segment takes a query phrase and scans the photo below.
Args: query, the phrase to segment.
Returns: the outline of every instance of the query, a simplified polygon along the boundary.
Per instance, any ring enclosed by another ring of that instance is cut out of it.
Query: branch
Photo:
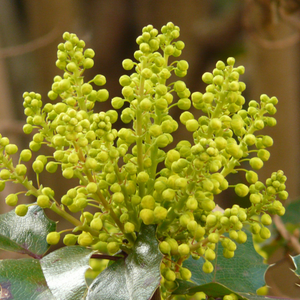
[[[55,28],[45,35],[27,43],[15,46],[12,46],[0,49],[0,59],[11,57],[19,56],[24,54],[29,53],[46,46],[53,42],[58,36],[59,35],[59,31],[57,27],[55,27]]]
[[[286,228],[284,224],[279,216],[275,215],[273,219],[274,222],[279,233],[287,242],[290,247],[298,254],[300,254],[300,244],[298,239],[299,238],[294,235],[289,233]]]

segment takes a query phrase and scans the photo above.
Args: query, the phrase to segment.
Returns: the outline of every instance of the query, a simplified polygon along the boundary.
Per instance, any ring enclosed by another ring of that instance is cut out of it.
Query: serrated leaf
[[[293,262],[295,266],[295,270],[291,270],[300,278],[300,254],[296,256],[291,256]]]
[[[85,273],[89,266],[89,260],[93,252],[94,251],[81,246],[67,246],[53,252],[44,257],[40,261],[42,270],[51,293],[58,299],[69,300],[77,300],[82,299],[87,289],[87,285],[85,279]]]
[[[191,280],[196,284],[201,285],[212,282],[219,283],[236,292],[242,292],[255,294],[257,289],[265,284],[264,275],[268,267],[267,265],[263,263],[263,258],[255,251],[252,239],[252,235],[249,231],[245,231],[247,234],[247,239],[246,243],[237,245],[237,249],[233,258],[228,259],[223,257],[223,248],[219,243],[216,248],[216,259],[212,262],[214,266],[214,271],[208,275],[202,271],[202,267],[205,261],[202,257],[196,261],[190,258],[184,262],[183,266],[187,268],[192,272],[192,276]]]
[[[131,253],[125,259],[121,259],[116,262],[103,271],[94,281],[90,287],[87,296],[87,300],[129,300],[134,299],[145,300],[149,300],[159,285],[160,281],[160,264],[163,256],[158,249],[158,242],[155,236],[155,227],[151,225],[152,226],[142,226],[142,227]]]
[[[16,215],[14,210],[0,215],[0,248],[5,250],[29,255],[35,258],[41,258],[49,248],[49,246],[46,241],[46,237],[48,233],[56,229],[56,223],[48,218],[45,214],[42,208],[36,205],[29,207],[28,212],[23,218]]]
[[[53,296],[49,290],[42,271],[39,260],[33,259],[21,259],[17,260],[4,260],[0,261],[0,284],[2,289],[2,293],[5,293],[6,298],[0,298],[3,299],[12,299],[45,300],[43,299],[52,300],[56,300]]]

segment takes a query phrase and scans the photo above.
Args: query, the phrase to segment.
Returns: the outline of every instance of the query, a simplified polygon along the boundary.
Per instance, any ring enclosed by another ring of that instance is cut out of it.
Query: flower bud
[[[5,151],[7,155],[12,155],[16,153],[17,153],[18,149],[18,147],[14,144],[9,144],[5,146]]]
[[[168,242],[164,241],[160,243],[159,246],[160,251],[164,254],[165,254],[169,255],[171,250],[171,248]]]
[[[92,235],[88,232],[82,232],[78,237],[78,244],[82,246],[90,246],[92,244],[93,240],[93,239]]]
[[[154,211],[154,215],[155,219],[161,221],[165,220],[167,216],[167,214],[168,210],[161,206],[156,206],[158,207],[155,207]]]
[[[210,261],[206,261],[203,265],[202,269],[204,273],[212,273],[214,269],[214,268],[211,262]]]
[[[5,199],[6,204],[10,206],[16,206],[18,202],[18,198],[17,194],[9,194]]]
[[[140,217],[144,223],[145,225],[149,225],[154,223],[154,214],[153,210],[147,209],[142,209],[140,212]]]
[[[53,245],[59,244],[58,243],[60,239],[60,233],[56,232],[50,232],[47,236],[46,240],[48,244]]]
[[[51,204],[49,197],[46,195],[39,195],[37,198],[37,205],[41,207],[42,208],[48,208],[52,205]]]
[[[182,256],[186,256],[190,254],[190,249],[188,245],[183,243],[184,244],[179,245],[178,247],[178,251],[181,257]]]
[[[135,225],[134,224],[130,222],[126,222],[124,225],[124,229],[125,233],[133,233],[135,229]]]
[[[252,158],[251,158],[249,162],[251,167],[255,170],[258,170],[262,168],[263,166],[263,162],[260,158],[256,157]]]
[[[262,239],[266,239],[270,238],[271,234],[269,229],[266,227],[262,227],[259,233],[259,234]]]
[[[98,231],[102,229],[103,225],[102,220],[99,218],[94,218],[90,223],[90,227],[93,229],[98,230]]]
[[[66,234],[63,240],[63,242],[66,246],[75,245],[77,241],[78,236],[73,234]]]
[[[248,186],[247,186],[244,184],[237,184],[235,187],[235,192],[239,197],[243,197],[247,196],[248,192],[249,194],[249,190]]]

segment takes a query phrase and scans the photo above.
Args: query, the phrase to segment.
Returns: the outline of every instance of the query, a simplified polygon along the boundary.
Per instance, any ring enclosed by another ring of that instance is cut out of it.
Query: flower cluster
[[[270,237],[268,226],[273,222],[269,214],[284,215],[285,209],[278,199],[285,200],[288,196],[285,187],[286,176],[280,171],[272,173],[265,183],[258,180],[257,170],[261,169],[270,156],[268,149],[274,143],[270,136],[256,133],[265,127],[277,125],[275,118],[277,98],[262,95],[259,101],[251,100],[246,109],[246,102],[242,94],[246,87],[245,83],[239,80],[244,71],[244,66],[235,67],[235,58],[228,58],[226,62],[218,61],[214,70],[203,75],[202,79],[207,85],[205,93],[196,92],[191,93],[182,79],[186,75],[189,66],[186,60],[177,60],[186,45],[181,41],[175,41],[180,35],[180,29],[171,22],[161,28],[161,34],[151,25],[144,27],[142,33],[136,40],[140,48],[134,54],[135,61],[126,58],[122,63],[124,70],[133,70],[133,74],[121,76],[119,81],[122,88],[122,97],[115,97],[110,100],[114,110],[97,113],[93,110],[96,101],[102,102],[110,98],[107,89],[94,89],[107,83],[104,75],[98,75],[88,82],[84,82],[83,72],[93,66],[94,50],[84,49],[85,43],[74,34],[64,33],[65,42],[58,45],[56,66],[64,72],[62,77],[57,75],[48,96],[53,101],[60,97],[60,101],[55,104],[48,103],[43,106],[40,94],[24,92],[24,105],[27,124],[23,128],[26,134],[36,131],[28,148],[22,151],[17,165],[13,164],[11,156],[18,152],[18,148],[5,137],[0,138],[0,147],[3,152],[0,157],[0,191],[4,189],[6,181],[18,182],[37,198],[35,205],[51,209],[75,225],[73,232],[65,235],[63,241],[67,245],[79,244],[107,254],[113,255],[121,249],[126,252],[130,251],[142,224],[156,225],[160,251],[164,254],[161,270],[163,287],[167,291],[175,289],[177,277],[189,281],[192,272],[182,266],[182,262],[190,256],[204,259],[203,271],[209,273],[213,271],[212,261],[216,258],[215,248],[217,243],[222,243],[224,257],[233,258],[238,243],[243,243],[248,239],[243,226],[249,225],[253,234],[258,234],[263,240]],[[40,186],[38,175],[45,170],[50,173],[60,170],[66,179],[78,178],[78,185],[68,190],[61,199],[56,199],[54,191],[50,187]],[[216,210],[215,196],[232,187],[238,197],[249,197],[252,206],[244,209],[237,204],[223,211]],[[183,139],[170,150],[163,150],[173,142],[173,134],[180,124],[172,118],[171,111],[176,106],[181,110],[180,121],[192,135],[193,143]],[[31,161],[32,151],[38,151],[43,143],[54,149],[51,158],[40,154],[31,164],[37,176],[37,188],[26,178],[27,168],[22,162]],[[29,205],[18,204],[18,194],[7,195],[6,204],[16,206],[16,214],[25,216]],[[244,173],[246,184],[229,185],[227,175],[238,172]],[[113,129],[112,125],[118,118],[117,110],[121,109],[120,118],[126,124],[131,123],[131,128]],[[58,244],[62,232],[51,232],[47,238],[49,244]],[[199,117],[194,116],[189,110],[192,104],[199,113]],[[76,212],[81,212],[80,221],[71,215]],[[90,213],[89,207],[97,208],[95,213]],[[250,168],[240,166],[248,163]],[[180,77],[174,81],[173,75]]]

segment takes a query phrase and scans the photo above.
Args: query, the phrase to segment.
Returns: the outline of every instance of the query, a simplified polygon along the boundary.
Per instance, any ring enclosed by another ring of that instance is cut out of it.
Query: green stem
[[[137,138],[136,142],[137,148],[137,156],[138,172],[140,172],[144,170],[143,161],[143,143],[142,120],[143,116],[142,115],[142,111],[140,107],[140,103],[143,99],[145,97],[144,92],[144,88],[145,80],[142,76],[141,78],[139,88],[139,97],[137,97],[138,102],[136,114],[136,130]],[[142,198],[145,194],[145,183],[140,183],[139,186],[139,194]],[[143,70],[144,66],[144,60],[142,63],[141,70]]]

